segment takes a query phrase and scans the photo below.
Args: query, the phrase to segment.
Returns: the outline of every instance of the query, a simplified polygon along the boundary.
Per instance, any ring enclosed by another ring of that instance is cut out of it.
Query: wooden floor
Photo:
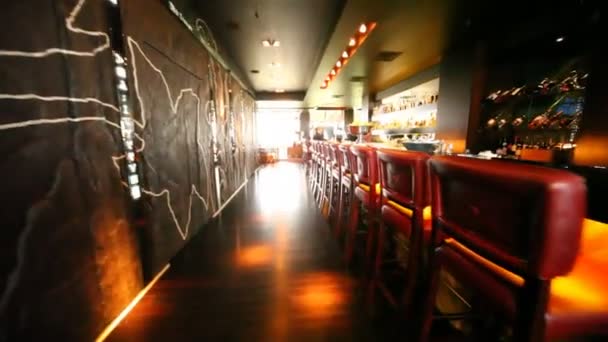
[[[360,299],[362,291],[357,280],[350,276],[342,262],[340,251],[329,232],[327,225],[314,205],[306,184],[304,170],[301,165],[293,163],[280,163],[261,169],[224,210],[220,219],[203,228],[171,262],[171,268],[108,338],[109,341],[366,341],[381,340],[370,324]]]

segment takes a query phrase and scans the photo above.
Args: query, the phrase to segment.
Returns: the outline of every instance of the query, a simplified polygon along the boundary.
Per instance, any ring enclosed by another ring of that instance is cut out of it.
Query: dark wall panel
[[[213,170],[212,139],[210,109],[210,92],[208,78],[210,60],[206,52],[181,23],[158,1],[133,0],[122,2],[124,34],[127,38],[127,53],[130,58],[136,115],[139,121],[146,124],[139,132],[145,141],[145,148],[142,152],[143,167],[145,183],[143,199],[147,222],[144,232],[145,264],[146,273],[151,275],[160,270],[164,265],[207,220],[218,207],[215,198]]]
[[[107,32],[120,30],[108,17],[113,5],[107,0],[26,0],[3,2],[0,8],[0,185],[5,200],[0,210],[0,341],[27,340],[92,341],[109,322],[121,312],[156,272],[207,222],[224,202],[217,202],[213,145],[224,155],[219,166],[223,171],[222,201],[226,201],[255,168],[253,126],[254,100],[231,80],[231,76],[214,61],[186,27],[159,1],[134,0],[122,1],[120,9],[127,58],[131,111],[140,125],[135,131],[143,140],[136,140],[137,160],[141,170],[142,199],[132,201],[120,170],[123,154],[115,87],[114,62]]]
[[[452,144],[455,152],[463,152],[466,147],[466,143],[473,84],[473,49],[463,48],[458,50],[450,52],[443,57],[440,67],[440,82],[439,97],[437,115],[437,138]]]
[[[2,2],[0,13],[0,183],[4,200],[0,212],[0,340],[20,341],[39,340],[75,341],[92,340],[99,331],[124,308],[142,287],[137,238],[129,216],[129,201],[121,184],[120,173],[114,166],[112,158],[121,154],[120,134],[114,124],[117,120],[113,82],[112,56],[103,33],[107,31],[106,0],[27,1]],[[90,34],[75,32],[78,27],[102,33]],[[70,15],[72,30],[68,28]]]

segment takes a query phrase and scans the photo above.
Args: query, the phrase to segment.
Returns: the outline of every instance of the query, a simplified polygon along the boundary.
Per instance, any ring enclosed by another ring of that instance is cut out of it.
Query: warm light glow
[[[268,65],[271,67],[281,67],[281,63],[275,62],[273,62]]]
[[[330,273],[314,273],[309,275],[305,275],[302,279],[298,279],[298,285],[294,290],[291,296],[292,300],[295,305],[296,310],[301,310],[304,315],[319,319],[331,317],[335,317],[346,310],[345,304],[348,302],[348,296],[350,296],[352,284],[350,280],[343,276]]]
[[[253,246],[244,248],[239,251],[237,255],[237,263],[239,266],[248,267],[260,266],[261,265],[268,264],[272,258],[272,249],[267,245],[261,245],[257,246]]]
[[[349,56],[347,51],[343,51],[342,56],[342,58],[348,58]]]
[[[268,40],[264,40],[263,39],[262,44],[265,47],[269,47],[271,46],[271,42]]]
[[[277,89],[274,91],[277,93],[283,93],[286,91],[283,89],[279,89],[281,88]]]
[[[144,289],[142,289],[120,314],[107,326],[95,340],[95,342],[101,342],[105,340],[120,323],[132,310],[145,295],[163,275],[170,267],[170,264],[167,264],[150,282]]]
[[[564,41],[564,37],[559,37],[556,39],[556,43],[557,41],[559,43]]]
[[[565,276],[554,278],[551,283],[551,294],[555,301],[564,300],[571,301],[575,301],[588,310],[600,310],[605,309],[608,304],[607,294],[602,292],[601,287],[596,289],[596,286],[585,279],[581,279],[574,277]]]
[[[608,276],[602,272],[608,265],[608,254],[605,247],[608,242],[608,224],[601,222],[588,219],[584,219],[583,223],[580,247],[574,266],[570,273],[562,277],[554,278],[551,283],[551,300],[549,304],[550,308],[571,307],[569,306],[559,306],[560,302],[565,302],[569,303],[576,302],[578,306],[583,307],[588,311],[602,310],[608,307]]]
[[[351,47],[354,47],[356,44],[356,39],[354,38],[350,38],[348,45]]]
[[[367,25],[365,24],[361,24],[359,28],[359,32],[363,34],[367,32]]]
[[[327,85],[327,81],[323,81],[321,87],[325,88],[326,86],[327,88],[328,83]]]
[[[280,41],[273,41],[272,46],[275,47],[280,47]]]
[[[339,59],[336,63],[336,67],[340,68],[342,65],[342,63]]]
[[[336,73],[335,69],[332,69],[330,72],[330,73],[332,76],[336,75]]]
[[[329,82],[331,80],[329,76],[327,76],[325,80],[325,82]]]

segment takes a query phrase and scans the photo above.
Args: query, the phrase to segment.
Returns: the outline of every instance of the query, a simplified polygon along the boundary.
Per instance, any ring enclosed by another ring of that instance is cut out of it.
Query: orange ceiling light
[[[333,67],[325,78],[321,85],[321,89],[327,89],[329,85],[337,76],[339,72],[348,62],[353,56],[357,50],[364,42],[372,31],[376,28],[376,22],[366,22],[360,24],[357,29],[355,33],[349,40],[347,46],[341,54],[336,63],[335,62],[335,67]]]

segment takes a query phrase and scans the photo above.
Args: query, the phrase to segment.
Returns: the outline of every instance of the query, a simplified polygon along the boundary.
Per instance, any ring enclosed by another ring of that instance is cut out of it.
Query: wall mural
[[[255,101],[223,67],[223,66],[213,61],[210,65],[215,102],[217,123],[216,140],[219,192],[219,200],[222,204],[229,199],[255,169],[254,115]],[[197,17],[196,7],[191,0],[166,1],[167,7],[184,26],[189,29],[195,38],[202,44],[216,53],[222,53],[208,27],[203,20]]]
[[[2,3],[0,14],[0,146],[0,183],[9,200],[0,209],[2,228],[0,242],[0,340],[91,340],[130,302],[144,285],[218,210],[255,169],[253,149],[253,99],[239,87],[231,83],[231,78],[161,3],[139,0],[121,2],[104,0],[25,0]],[[124,46],[115,46],[115,36],[109,37],[110,28],[124,32]],[[122,13],[122,28],[114,28],[113,19]],[[220,183],[222,196],[219,203],[216,194]],[[221,176],[218,184],[215,177],[217,168]],[[218,151],[219,166],[215,161],[214,151]]]

